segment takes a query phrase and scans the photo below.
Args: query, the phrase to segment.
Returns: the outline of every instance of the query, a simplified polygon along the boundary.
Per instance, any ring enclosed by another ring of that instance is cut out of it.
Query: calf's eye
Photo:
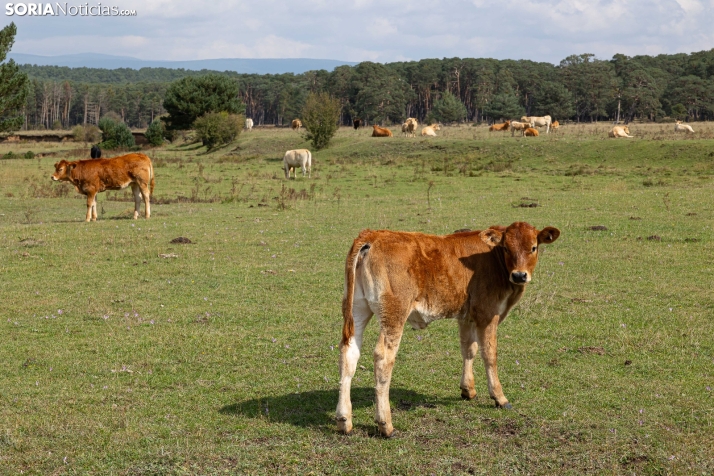
[[[534,254],[537,250],[537,246],[533,246],[532,249],[532,251]]]

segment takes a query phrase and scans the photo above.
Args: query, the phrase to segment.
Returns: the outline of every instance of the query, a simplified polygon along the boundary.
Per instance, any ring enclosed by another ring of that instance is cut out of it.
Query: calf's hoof
[[[338,431],[346,435],[351,434],[353,427],[351,419],[344,417],[337,417],[336,419]]]
[[[471,400],[475,398],[476,394],[475,390],[471,389],[472,390],[465,389],[461,389],[461,398],[465,400]]]
[[[511,410],[512,409],[512,405],[508,402],[507,402],[504,404],[499,404],[497,401],[496,403],[496,408]]]
[[[382,423],[377,421],[378,425],[378,430],[380,435],[384,438],[388,439],[393,438],[396,434],[398,432],[396,432],[391,424]]]

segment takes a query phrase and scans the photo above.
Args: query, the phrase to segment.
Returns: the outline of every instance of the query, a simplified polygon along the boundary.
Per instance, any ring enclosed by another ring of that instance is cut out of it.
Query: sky
[[[714,49],[714,0],[584,0],[562,1],[540,0],[398,0],[257,0],[245,1],[233,0],[205,2],[193,0],[102,0],[101,4],[123,10],[136,10],[136,16],[47,16],[8,15],[7,2],[3,26],[15,21],[19,31],[12,52],[52,56],[76,53],[100,53],[156,60],[184,60],[226,58],[314,58],[359,61],[389,62],[449,57],[487,57],[499,59],[527,59],[557,64],[569,54],[592,53],[601,59],[608,59],[618,52],[628,55],[690,52]],[[69,6],[98,5],[97,1],[61,0]]]

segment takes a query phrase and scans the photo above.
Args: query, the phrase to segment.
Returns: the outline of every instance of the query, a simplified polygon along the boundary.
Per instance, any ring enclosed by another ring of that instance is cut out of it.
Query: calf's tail
[[[345,291],[342,303],[343,322],[342,345],[348,345],[350,340],[354,335],[354,324],[353,307],[356,269],[361,252],[369,249],[370,245],[356,239],[353,244],[348,254],[345,265]]]
[[[150,164],[150,196],[153,196],[154,193],[155,181],[153,166],[153,164]]]

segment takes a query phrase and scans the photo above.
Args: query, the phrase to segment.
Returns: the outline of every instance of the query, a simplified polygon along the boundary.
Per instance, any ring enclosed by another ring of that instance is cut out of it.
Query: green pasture
[[[100,194],[97,223],[85,223],[86,202],[70,186],[49,181],[56,160],[89,157],[84,144],[0,144],[0,173],[0,474],[184,475],[195,474],[714,474],[714,140],[714,127],[694,124],[694,136],[675,136],[668,125],[632,125],[633,139],[605,139],[608,125],[564,126],[559,134],[529,138],[487,133],[484,127],[445,127],[437,138],[370,138],[368,130],[341,129],[328,150],[314,152],[312,178],[285,181],[281,167],[284,150],[310,146],[290,129],[257,128],[229,146],[210,153],[195,143],[174,144],[146,151],[155,163],[156,187],[151,219],[130,220],[133,204],[125,191]],[[405,330],[393,377],[391,399],[398,438],[378,438],[374,421],[372,353],[379,325],[371,323],[353,387],[355,433],[345,437],[335,431],[344,257],[354,238],[363,228],[407,230],[441,234],[515,221],[561,228],[561,239],[545,248],[526,296],[499,329],[499,375],[513,411],[497,410],[488,396],[483,366],[475,366],[477,399],[462,402],[459,387],[461,364],[456,322],[439,321],[422,331]],[[188,237],[193,244],[170,243],[176,237]],[[31,149],[36,158],[20,158]]]

